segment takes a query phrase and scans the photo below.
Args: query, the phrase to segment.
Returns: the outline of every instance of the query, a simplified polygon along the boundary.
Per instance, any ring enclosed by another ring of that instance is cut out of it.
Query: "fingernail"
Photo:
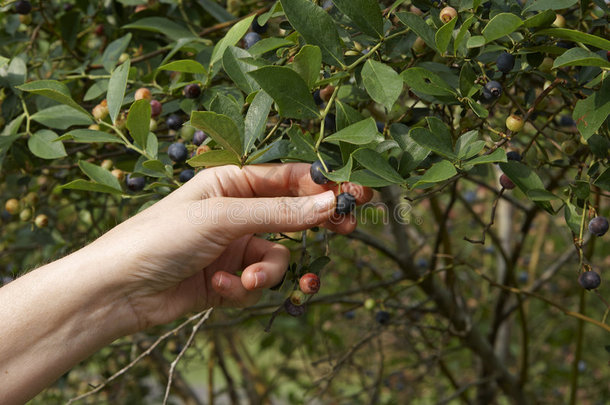
[[[329,210],[334,206],[335,202],[335,196],[333,191],[328,191],[314,196],[314,210],[318,212],[325,212]]]
[[[262,272],[256,272],[258,273],[254,273],[254,278],[255,282],[254,284],[254,288],[258,288],[264,284],[266,280],[266,274]]]
[[[218,278],[218,280],[217,284],[220,289],[229,289],[231,285],[231,280],[227,277],[226,277],[221,274]]]

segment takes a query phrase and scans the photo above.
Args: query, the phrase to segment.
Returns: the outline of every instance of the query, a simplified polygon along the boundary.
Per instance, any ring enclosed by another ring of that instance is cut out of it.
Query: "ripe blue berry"
[[[320,185],[328,183],[329,179],[326,178],[323,173],[324,167],[320,161],[316,161],[311,165],[310,170],[310,174],[312,179],[315,183]],[[329,164],[326,161],[325,164],[329,171],[332,170]]]
[[[497,57],[496,61],[496,65],[499,71],[506,73],[510,72],[513,68],[515,64],[515,56],[507,52],[503,52]]]
[[[192,141],[194,145],[199,146],[204,142],[207,137],[207,136],[203,131],[199,130],[194,133],[193,139]]]
[[[296,305],[292,302],[290,298],[287,298],[284,302],[284,308],[288,314],[294,317],[298,317],[303,315],[304,314],[305,314],[306,309],[304,305]]]
[[[594,218],[589,222],[588,226],[589,232],[597,236],[603,236],[609,229],[609,222],[605,217],[599,216]]]
[[[386,325],[390,320],[390,314],[386,311],[380,310],[375,314],[375,318],[376,322],[382,325]]]
[[[520,162],[522,160],[522,156],[517,152],[515,151],[511,151],[507,153],[507,160],[511,161],[516,161]]]
[[[128,174],[125,179],[126,183],[128,189],[135,192],[140,191],[145,188],[146,182],[145,178],[141,177],[132,177],[131,174]]]
[[[576,124],[572,117],[571,117],[568,115],[562,115],[560,119],[560,123],[558,123],[562,126],[575,126]]]
[[[578,280],[579,284],[584,288],[588,290],[592,290],[598,288],[601,283],[601,278],[599,274],[593,271],[585,271],[579,275]]]
[[[491,100],[496,99],[500,97],[502,93],[502,87],[500,83],[496,81],[492,80],[487,83],[483,89],[483,97],[488,100]]]
[[[378,121],[377,120],[376,125],[378,132],[382,133],[383,134],[385,127],[385,123],[383,122]]]
[[[166,120],[166,123],[169,129],[175,130],[179,130],[182,126],[183,122],[181,117],[175,114],[171,114]]]
[[[25,15],[29,14],[31,12],[32,8],[31,4],[29,1],[25,0],[20,0],[15,3],[15,10],[18,14]]]
[[[187,84],[184,88],[184,93],[185,97],[191,99],[195,99],[199,97],[201,93],[201,89],[199,85],[195,83]]]
[[[245,35],[244,40],[244,48],[247,49],[251,48],[254,45],[262,39],[260,35],[258,33],[254,32],[250,32]]]
[[[178,163],[184,162],[186,160],[188,153],[186,146],[182,143],[177,142],[170,145],[168,149],[168,155],[171,160]]]
[[[314,91],[313,96],[315,103],[319,106],[323,104],[324,102],[321,97],[319,88],[318,90]]]
[[[350,213],[355,209],[356,205],[356,198],[350,193],[345,192],[338,195],[336,203],[336,208],[335,212],[339,215],[346,215]]]
[[[256,32],[254,33],[262,34],[266,33],[268,27],[266,23],[262,25],[261,26],[255,18],[253,22],[252,25],[252,31]]]
[[[188,181],[193,178],[195,174],[193,169],[184,169],[179,175],[179,181],[183,183],[187,182]]]

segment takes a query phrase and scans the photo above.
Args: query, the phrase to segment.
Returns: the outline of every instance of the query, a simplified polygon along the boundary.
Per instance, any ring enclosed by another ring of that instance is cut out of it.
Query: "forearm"
[[[120,287],[113,279],[117,271],[109,257],[97,257],[103,253],[88,247],[62,259],[35,270],[0,288],[0,317],[2,324],[0,331],[0,404],[24,403],[58,378],[76,364],[117,338],[134,331],[134,317],[126,298],[121,296]],[[102,267],[97,263],[105,263]]]

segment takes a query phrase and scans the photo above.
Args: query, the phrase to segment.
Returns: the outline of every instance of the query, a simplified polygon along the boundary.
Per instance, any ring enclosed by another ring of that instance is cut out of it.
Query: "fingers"
[[[226,301],[225,305],[240,307],[246,307],[254,305],[260,298],[262,294],[262,290],[257,290],[251,291],[246,289],[243,284],[240,277],[224,271],[218,271],[213,276],[211,281],[213,289]]]
[[[242,283],[246,289],[251,290],[269,288],[278,284],[282,279],[290,261],[290,252],[285,246],[262,239],[258,238],[252,238],[245,253],[245,263],[251,263],[244,270],[241,277]]]

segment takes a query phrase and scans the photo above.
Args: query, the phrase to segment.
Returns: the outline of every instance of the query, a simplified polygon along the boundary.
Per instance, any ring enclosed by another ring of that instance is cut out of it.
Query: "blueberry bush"
[[[120,222],[155,203],[201,171],[217,165],[248,165],[272,162],[309,162],[314,182],[358,183],[376,189],[374,201],[353,211],[355,198],[347,192],[339,196],[338,212],[359,218],[359,229],[346,237],[315,228],[303,233],[266,235],[289,246],[294,258],[284,280],[256,306],[241,310],[219,310],[118,340],[63,376],[31,403],[313,403],[516,404],[539,403],[601,404],[610,401],[610,333],[607,273],[610,264],[607,217],[610,213],[610,5],[604,0],[384,0],[107,0],[95,2],[82,0],[1,1],[0,6],[0,193],[2,201],[0,243],[0,284],[86,244]]]

